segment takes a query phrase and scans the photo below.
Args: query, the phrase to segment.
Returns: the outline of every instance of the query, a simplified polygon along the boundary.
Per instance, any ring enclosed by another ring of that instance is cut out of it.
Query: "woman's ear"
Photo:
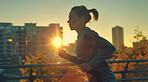
[[[82,16],[80,17],[81,21],[85,22],[85,18],[86,17]]]

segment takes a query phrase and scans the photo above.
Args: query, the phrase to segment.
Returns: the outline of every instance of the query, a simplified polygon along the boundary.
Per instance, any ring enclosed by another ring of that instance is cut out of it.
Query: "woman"
[[[69,20],[66,22],[70,24],[69,25],[71,30],[75,30],[78,33],[76,47],[75,52],[76,50],[76,56],[74,56],[67,54],[64,50],[60,49],[58,55],[59,53],[59,56],[65,59],[69,60],[69,61],[79,65],[82,71],[87,73],[91,74],[91,78],[89,78],[89,81],[92,82],[116,82],[116,78],[114,73],[110,70],[110,68],[106,62],[105,59],[111,58],[112,57],[112,53],[116,50],[114,46],[109,42],[103,38],[99,36],[96,32],[92,30],[88,27],[86,27],[86,25],[91,19],[90,11],[93,15],[95,20],[97,21],[98,17],[98,13],[96,9],[92,9],[88,10],[85,6],[76,6],[72,8],[69,14]]]

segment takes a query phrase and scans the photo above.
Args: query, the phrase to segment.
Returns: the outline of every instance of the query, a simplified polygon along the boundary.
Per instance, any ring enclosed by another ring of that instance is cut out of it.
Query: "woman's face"
[[[69,23],[69,26],[71,30],[76,30],[78,27],[79,29],[79,27],[83,22],[81,21],[83,21],[82,17],[80,17],[74,12],[76,11],[71,11],[69,14],[69,20],[66,22]]]

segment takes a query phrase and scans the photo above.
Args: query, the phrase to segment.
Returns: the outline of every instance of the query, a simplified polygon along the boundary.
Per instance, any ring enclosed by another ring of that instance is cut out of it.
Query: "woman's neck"
[[[85,25],[80,27],[76,30],[76,31],[79,37],[80,34],[81,36],[81,34],[86,27]]]

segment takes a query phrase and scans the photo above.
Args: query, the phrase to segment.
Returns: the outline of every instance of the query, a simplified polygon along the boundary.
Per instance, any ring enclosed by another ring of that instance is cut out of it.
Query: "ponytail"
[[[76,6],[71,9],[71,11],[75,11],[78,15],[79,17],[84,16],[85,18],[85,23],[88,23],[91,19],[90,11],[91,12],[93,13],[93,17],[96,22],[98,19],[98,11],[95,9],[94,8],[89,10],[84,6],[83,5],[81,6]]]
[[[90,13],[91,11],[93,13],[93,17],[96,22],[98,19],[98,11],[95,9],[91,9],[87,11]]]

